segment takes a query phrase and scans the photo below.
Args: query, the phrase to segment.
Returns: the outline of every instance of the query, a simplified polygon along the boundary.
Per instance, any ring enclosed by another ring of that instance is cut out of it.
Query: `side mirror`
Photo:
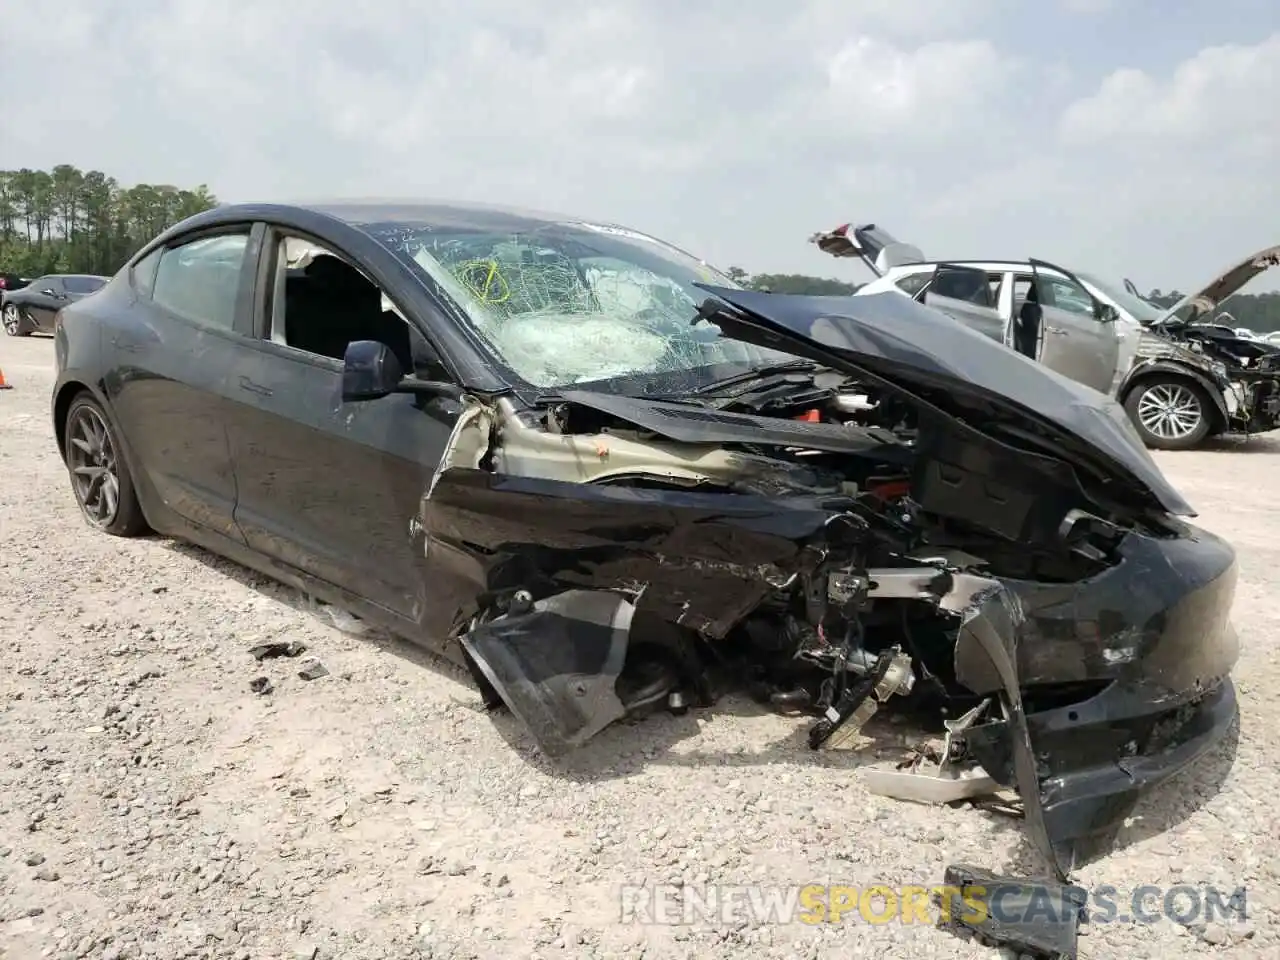
[[[397,357],[385,344],[375,341],[354,341],[348,344],[344,353],[342,392],[343,402],[357,402],[382,398],[394,392],[404,378],[404,372]]]
[[[1099,322],[1106,323],[1113,323],[1118,321],[1119,317],[1118,311],[1112,305],[1098,302],[1096,306],[1096,316]]]
[[[349,343],[344,353],[342,388],[343,402],[359,402],[379,399],[394,393],[411,393],[432,396],[442,396],[461,401],[464,392],[454,384],[441,381],[430,381],[407,378],[399,360],[393,351],[384,343],[364,340]]]

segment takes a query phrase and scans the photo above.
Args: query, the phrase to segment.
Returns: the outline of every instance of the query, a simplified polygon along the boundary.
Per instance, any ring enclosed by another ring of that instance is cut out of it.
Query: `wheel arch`
[[[75,379],[71,379],[59,385],[54,395],[53,414],[55,437],[60,457],[65,461],[66,457],[66,420],[72,401],[81,393],[89,393],[97,402],[101,401],[87,384]]]
[[[1222,390],[1206,376],[1193,368],[1179,364],[1163,361],[1155,363],[1144,364],[1134,369],[1123,385],[1117,396],[1118,402],[1123,405],[1138,387],[1156,380],[1177,380],[1194,386],[1206,395],[1211,402],[1212,430],[1219,431],[1229,426],[1230,416]]]
[[[52,416],[56,442],[60,456],[64,461],[66,456],[66,418],[73,400],[81,393],[87,393],[102,410],[118,439],[127,449],[127,442],[124,438],[112,408],[100,388],[96,387],[90,380],[71,371],[56,383],[53,393]]]

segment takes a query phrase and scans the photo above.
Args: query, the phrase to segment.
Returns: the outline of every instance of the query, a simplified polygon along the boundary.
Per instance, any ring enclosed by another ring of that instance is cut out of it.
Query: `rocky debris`
[[[285,658],[296,658],[307,651],[306,645],[298,641],[272,641],[256,644],[249,649],[249,653],[255,660],[260,662],[266,659]]]
[[[313,659],[304,665],[298,672],[298,676],[305,681],[309,681],[321,678],[329,674],[327,668],[319,661]]]
[[[252,692],[259,695],[268,695],[274,691],[274,685],[268,677],[260,676],[249,681],[249,687]]]

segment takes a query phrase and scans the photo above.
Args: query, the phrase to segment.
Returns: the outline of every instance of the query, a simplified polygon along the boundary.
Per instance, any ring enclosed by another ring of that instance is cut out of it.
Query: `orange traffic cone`
[[[5,380],[2,369],[0,372],[0,390],[12,389],[12,385],[8,384]]]

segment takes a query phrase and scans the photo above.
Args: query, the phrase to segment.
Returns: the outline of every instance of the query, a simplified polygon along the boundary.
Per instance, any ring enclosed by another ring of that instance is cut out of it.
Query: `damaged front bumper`
[[[1077,842],[1108,832],[1129,814],[1142,790],[1169,778],[1226,737],[1237,716],[1235,689],[1229,675],[1239,655],[1238,639],[1229,619],[1237,576],[1237,562],[1231,545],[1203,530],[1189,528],[1186,537],[1156,538],[1129,533],[1118,547],[1119,562],[1094,578],[1078,584],[1050,585],[1006,581],[1025,616],[1015,647],[1004,647],[1014,661],[1022,696],[1033,704],[1024,721],[1034,760],[1034,782],[1026,774],[1019,724],[1003,721],[971,727],[963,735],[969,754],[999,783],[1018,786],[1038,843],[1062,880],[1072,867]],[[1007,690],[1007,673],[994,674],[982,657],[957,649],[958,678],[977,693]],[[1034,704],[1065,683],[1093,694],[1046,706]],[[1038,807],[1044,824],[1042,834],[1029,812]]]
[[[936,564],[865,570],[867,600],[923,601],[955,622],[955,679],[975,698],[998,702],[998,717],[960,730],[953,739],[995,782],[1018,790],[1031,837],[1058,879],[1064,882],[1073,865],[1075,843],[1107,830],[1129,813],[1141,790],[1177,772],[1225,736],[1237,714],[1230,674],[1239,650],[1229,619],[1237,572],[1233,548],[1208,532],[1187,528],[1185,535],[1161,537],[1129,533],[1117,544],[1117,563],[1081,583],[1049,584],[983,576]],[[444,473],[428,505],[435,548],[467,554],[478,597],[502,600],[503,614],[473,625],[460,641],[485,682],[527,726],[544,753],[562,756],[629,712],[644,696],[633,679],[626,697],[618,691],[629,650],[639,643],[663,643],[674,660],[695,661],[675,630],[656,638],[662,627],[685,626],[705,640],[723,639],[765,597],[820,569],[824,558],[811,539],[826,529],[840,503],[574,485],[458,470]],[[638,606],[657,613],[638,628]],[[861,705],[849,704],[842,723]],[[1063,703],[1063,689],[1078,691]]]
[[[1239,434],[1255,434],[1280,429],[1280,379],[1276,378],[1274,371],[1263,371],[1236,369],[1229,374],[1230,382],[1224,391],[1228,412],[1227,432]]]

